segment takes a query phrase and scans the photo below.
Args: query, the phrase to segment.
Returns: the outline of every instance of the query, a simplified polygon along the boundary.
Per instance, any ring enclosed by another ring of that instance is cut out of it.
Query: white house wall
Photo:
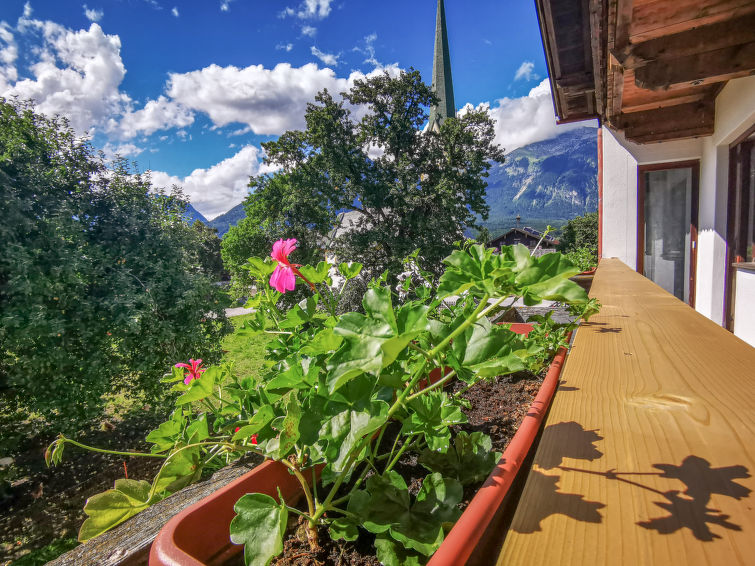
[[[637,269],[637,213],[638,165],[700,159],[701,149],[700,140],[687,140],[641,145],[626,140],[622,134],[602,126],[603,152],[603,192],[602,253],[603,257],[617,257],[633,269]]]
[[[734,333],[745,341],[752,345],[755,345],[755,316],[753,316],[753,305],[755,305],[755,270],[743,269],[738,269],[735,276],[736,297],[734,319]]]
[[[637,166],[677,161],[700,160],[700,177],[697,266],[696,279],[696,310],[719,324],[724,323],[728,181],[728,158],[729,144],[733,142],[755,122],[755,76],[729,81],[716,98],[716,115],[713,135],[705,138],[638,145],[625,139],[623,134],[602,126],[603,173],[602,257],[617,257],[633,269],[637,268]],[[755,303],[752,296],[737,301],[752,307]],[[755,333],[748,341],[755,346]]]

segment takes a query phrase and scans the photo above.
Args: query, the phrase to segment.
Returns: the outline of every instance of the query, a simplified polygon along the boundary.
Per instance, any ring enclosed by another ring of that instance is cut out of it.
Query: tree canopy
[[[42,117],[27,103],[0,99],[0,188],[4,218],[0,226],[0,313],[0,404],[39,412],[60,426],[78,423],[103,405],[103,394],[126,387],[150,394],[161,390],[159,378],[174,362],[200,357],[216,361],[221,354],[219,341],[227,327],[219,292],[202,270],[200,233],[181,218],[186,204],[179,193],[155,192],[147,175],[135,174],[123,160],[109,168],[88,142],[79,139],[64,120]]]
[[[305,263],[321,258],[324,251],[336,254],[341,259],[361,262],[369,275],[401,272],[401,259],[420,247],[422,267],[438,273],[442,258],[450,253],[453,242],[463,238],[465,231],[476,226],[477,218],[487,218],[488,208],[485,202],[486,177],[493,161],[503,161],[503,150],[494,143],[494,125],[486,110],[468,110],[459,117],[446,119],[438,131],[421,131],[427,122],[429,106],[438,100],[416,70],[393,76],[383,73],[359,81],[337,101],[327,90],[320,92],[306,110],[306,130],[285,132],[278,140],[264,143],[267,164],[278,169],[275,174],[252,177],[250,185],[255,191],[245,200],[246,218],[228,232],[223,242],[223,258],[236,283],[244,279],[242,266],[251,255],[268,255],[273,240],[294,237],[301,243],[295,261]],[[350,222],[342,221],[345,212]]]

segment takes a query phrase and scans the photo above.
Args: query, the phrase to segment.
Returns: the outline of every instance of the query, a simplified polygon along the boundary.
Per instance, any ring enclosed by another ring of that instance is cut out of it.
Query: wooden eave
[[[645,143],[712,135],[715,116],[715,98],[728,80],[755,74],[755,0],[536,0],[556,112],[561,122],[597,118],[635,142]],[[592,84],[586,84],[586,76],[592,76]],[[578,51],[589,47],[589,54]],[[578,24],[582,32],[574,32]]]

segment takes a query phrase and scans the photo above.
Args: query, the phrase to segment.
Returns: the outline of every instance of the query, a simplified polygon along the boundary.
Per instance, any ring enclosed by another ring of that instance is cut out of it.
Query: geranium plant
[[[357,264],[302,266],[290,263],[296,241],[277,241],[270,259],[251,258],[246,266],[259,289],[249,303],[257,310],[248,325],[251,331],[273,336],[267,347],[267,369],[261,379],[238,379],[228,366],[212,367],[201,373],[197,363],[176,367],[165,379],[179,395],[172,417],[146,438],[154,445],[149,456],[166,460],[153,481],[118,480],[113,489],[88,499],[80,538],[86,541],[198,478],[203,467],[220,458],[230,461],[249,451],[281,462],[301,483],[305,504],[301,509],[264,494],[246,494],[236,504],[230,535],[233,542],[245,545],[245,563],[263,566],[282,551],[289,514],[299,514],[310,545],[316,549],[325,530],[335,539],[355,540],[361,532],[374,533],[376,552],[383,563],[423,563],[442,543],[447,527],[458,518],[463,485],[483,480],[500,457],[491,451],[491,440],[481,433],[452,435],[450,426],[465,422],[461,392],[450,394],[442,386],[454,378],[464,381],[467,388],[482,380],[544,365],[546,353],[564,343],[565,331],[546,317],[542,329],[527,339],[489,321],[488,316],[520,298],[529,306],[547,299],[570,303],[578,316],[588,316],[597,309],[582,288],[567,279],[580,271],[556,252],[535,259],[524,246],[504,247],[499,254],[478,244],[465,243],[444,260],[446,270],[437,282],[419,268],[403,279],[399,291],[406,298],[400,305],[384,277],[371,282],[362,302],[363,311],[336,315],[339,296],[362,267]],[[412,450],[428,472],[417,495],[412,497],[396,467],[403,455]],[[282,292],[292,290],[298,280],[312,288],[312,295],[286,312],[278,308]],[[65,443],[82,445],[61,435],[48,450],[48,462],[59,463]],[[430,384],[427,376],[434,367],[445,371],[444,377]],[[333,286],[332,272],[337,269],[343,282]]]

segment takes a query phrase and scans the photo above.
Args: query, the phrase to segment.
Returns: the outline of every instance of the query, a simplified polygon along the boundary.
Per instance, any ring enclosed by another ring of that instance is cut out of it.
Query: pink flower
[[[188,373],[183,382],[187,385],[194,379],[199,379],[201,375],[206,369],[202,367],[202,359],[195,360],[190,358],[189,364],[183,363],[179,363],[175,364],[175,367],[180,368],[184,368],[188,370]]]
[[[292,238],[285,240],[281,239],[275,242],[270,256],[278,263],[270,278],[270,285],[278,291],[282,293],[295,289],[295,278],[298,276],[308,283],[313,292],[315,291],[314,285],[307,280],[297,269],[300,265],[290,263],[288,257],[296,248],[297,240]]]
[[[295,289],[295,266],[290,263],[287,257],[296,249],[297,239],[280,239],[273,244],[271,257],[278,262],[276,267],[270,278],[270,285],[281,293]]]

